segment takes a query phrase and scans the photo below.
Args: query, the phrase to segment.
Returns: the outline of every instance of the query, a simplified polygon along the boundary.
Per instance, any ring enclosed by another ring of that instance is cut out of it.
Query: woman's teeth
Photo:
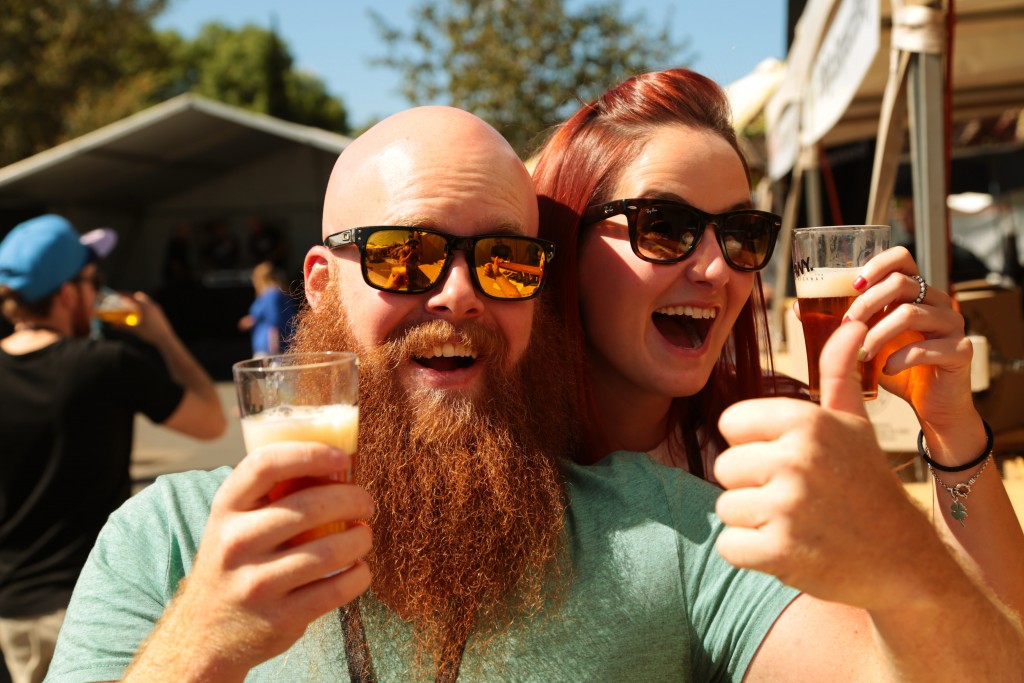
[[[691,306],[668,306],[655,310],[656,313],[664,315],[683,315],[697,319],[714,319],[716,316],[716,309],[712,308],[702,308]]]

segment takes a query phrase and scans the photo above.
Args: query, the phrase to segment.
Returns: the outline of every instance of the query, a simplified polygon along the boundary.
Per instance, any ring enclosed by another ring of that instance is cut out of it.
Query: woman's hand
[[[970,370],[973,351],[970,341],[965,337],[963,317],[952,308],[950,295],[928,285],[923,301],[915,302],[921,290],[917,265],[906,248],[896,247],[879,254],[866,264],[854,286],[861,294],[850,307],[847,317],[870,324],[871,317],[884,312],[884,316],[872,325],[863,346],[867,359],[878,357],[879,382],[885,389],[910,403],[926,431],[942,432],[971,424],[980,426],[980,418],[974,408],[970,387]]]

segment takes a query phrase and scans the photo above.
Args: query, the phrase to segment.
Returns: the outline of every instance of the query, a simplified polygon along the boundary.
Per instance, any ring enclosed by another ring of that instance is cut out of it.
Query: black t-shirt
[[[185,391],[172,380],[161,361],[124,342],[67,338],[28,354],[13,356],[0,350],[0,617],[19,618],[44,614],[65,606],[79,573],[107,516],[130,496],[130,465],[134,414],[140,411],[156,424],[165,421],[179,405]]]

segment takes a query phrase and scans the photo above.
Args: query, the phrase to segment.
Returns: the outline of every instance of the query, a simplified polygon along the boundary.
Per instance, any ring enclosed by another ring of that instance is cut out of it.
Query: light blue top
[[[560,607],[503,634],[481,650],[471,638],[460,671],[459,681],[739,681],[770,626],[797,593],[766,574],[733,569],[716,553],[713,542],[723,527],[712,511],[718,489],[676,468],[663,467],[642,454],[618,452],[591,466],[565,465],[570,504],[567,520],[573,581]],[[114,514],[103,531],[76,588],[47,680],[54,683],[117,680],[192,565],[214,493],[230,470],[224,467],[213,472],[192,472],[162,477]],[[348,681],[341,638],[314,638],[308,634],[286,653],[253,669],[247,681]],[[379,681],[406,681],[412,679],[401,647],[409,638],[408,629],[384,630],[372,611],[364,610],[364,624]],[[337,631],[336,618],[329,614],[326,629]]]

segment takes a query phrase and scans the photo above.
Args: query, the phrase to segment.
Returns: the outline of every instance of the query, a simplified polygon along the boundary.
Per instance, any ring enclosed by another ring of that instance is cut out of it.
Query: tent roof
[[[752,72],[730,83],[723,88],[730,102],[732,110],[733,126],[737,132],[742,131],[756,119],[784,77],[786,68],[784,62],[774,58],[766,58],[760,62]]]
[[[241,165],[274,153],[289,145],[305,146],[337,156],[351,140],[344,136],[242,110],[191,94],[183,94],[129,117],[0,169],[0,205],[32,201],[48,203],[54,198],[96,206],[113,205],[122,208],[147,204],[204,182]]]
[[[993,115],[1024,106],[1024,51],[1019,47],[1024,34],[1024,0],[957,0],[955,4],[955,22],[953,26],[953,117],[958,121]],[[852,102],[839,122],[824,138],[825,144],[832,145],[875,137],[878,131],[879,113],[889,72],[892,19],[892,0],[881,0],[881,26],[880,47]],[[780,87],[780,97],[791,97],[804,82],[829,18],[829,5],[839,0],[817,0],[810,3],[801,18],[787,64],[786,83]]]

